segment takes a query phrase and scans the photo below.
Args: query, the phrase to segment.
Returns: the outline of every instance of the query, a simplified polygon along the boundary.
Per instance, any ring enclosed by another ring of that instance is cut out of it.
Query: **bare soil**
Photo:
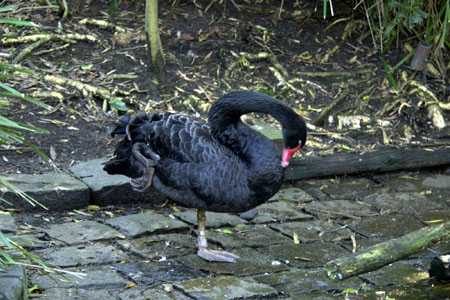
[[[389,104],[402,98],[389,87],[383,67],[385,61],[394,66],[405,54],[400,51],[392,51],[381,57],[373,47],[366,27],[349,30],[349,23],[361,17],[353,10],[352,1],[339,1],[335,17],[323,20],[320,12],[314,12],[314,1],[287,1],[280,8],[280,1],[263,1],[254,5],[247,1],[238,1],[239,10],[229,0],[224,3],[206,1],[160,1],[161,35],[166,62],[165,76],[161,79],[155,70],[149,67],[144,32],[144,1],[122,1],[121,7],[111,15],[106,1],[73,1],[74,7],[69,19],[62,21],[57,10],[38,8],[34,1],[21,1],[19,6],[36,8],[21,11],[22,17],[47,26],[43,29],[21,29],[0,27],[0,33],[7,35],[26,35],[40,31],[51,32],[95,34],[97,42],[49,42],[40,47],[22,61],[23,65],[43,73],[56,74],[93,85],[127,93],[124,98],[130,110],[170,110],[203,117],[214,100],[230,90],[247,89],[264,92],[285,101],[312,122],[333,99],[344,93],[347,98],[332,113],[323,128],[311,131],[307,155],[329,154],[338,151],[368,151],[382,144],[399,145],[425,144],[429,147],[449,143],[449,130],[436,131],[431,124],[424,106],[416,98],[403,100],[384,113],[379,112]],[[65,168],[76,162],[111,154],[114,144],[108,134],[119,113],[107,105],[103,110],[103,99],[96,98],[69,87],[50,84],[41,80],[17,78],[7,82],[25,94],[41,91],[59,91],[65,99],[41,98],[55,109],[46,111],[29,104],[14,104],[2,114],[17,121],[34,124],[46,129],[50,133],[28,135],[31,141],[51,157],[57,167]],[[37,173],[52,170],[51,166],[28,147],[14,146],[0,147],[0,173]],[[115,33],[111,30],[78,23],[83,17],[107,20],[127,29],[127,34]],[[449,98],[448,82],[428,76],[425,83],[444,101]],[[363,116],[368,117],[358,127],[337,128],[338,115]],[[28,45],[17,44],[13,46],[0,46],[0,51],[11,60]],[[241,52],[251,55],[265,53],[277,59],[252,59]],[[280,71],[286,80],[292,80],[290,86],[278,77],[274,69]],[[53,50],[40,55],[41,50]],[[417,81],[424,77],[417,73]]]

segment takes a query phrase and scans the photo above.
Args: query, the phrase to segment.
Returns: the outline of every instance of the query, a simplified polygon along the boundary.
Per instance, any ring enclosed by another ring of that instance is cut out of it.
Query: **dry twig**
[[[31,43],[36,42],[40,40],[44,40],[48,41],[52,40],[73,41],[80,41],[97,42],[98,39],[95,35],[89,34],[70,33],[64,34],[38,33],[40,34],[34,34],[25,36],[15,37],[5,37],[0,39],[0,43],[6,46],[23,43]]]

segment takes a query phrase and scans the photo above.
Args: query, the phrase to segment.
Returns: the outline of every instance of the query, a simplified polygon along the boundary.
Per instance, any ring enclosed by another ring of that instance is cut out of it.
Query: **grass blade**
[[[17,6],[15,5],[8,5],[0,7],[0,13],[11,12],[16,10],[17,8]]]
[[[39,25],[33,22],[29,21],[15,19],[5,18],[0,18],[0,24],[6,24],[18,26],[23,27],[40,27]]]
[[[52,107],[50,105],[46,104],[39,100],[31,97],[28,97],[21,93],[15,89],[1,82],[0,83],[0,89],[2,89],[6,91],[11,97],[15,97],[28,102],[32,103],[45,109],[50,110]],[[8,95],[2,95],[4,96],[8,96]]]

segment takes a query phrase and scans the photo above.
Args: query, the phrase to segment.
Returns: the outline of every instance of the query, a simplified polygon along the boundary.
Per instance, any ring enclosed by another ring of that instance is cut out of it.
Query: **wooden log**
[[[296,159],[292,160],[290,165],[286,172],[285,180],[290,181],[312,178],[347,175],[352,175],[370,172],[377,173],[405,170],[410,170],[433,167],[450,165],[450,147],[446,147],[430,149],[417,147],[418,148],[385,148],[361,154],[355,153],[346,153],[320,157],[310,157],[303,159]]]
[[[446,222],[435,226],[425,227],[398,238],[383,242],[372,246],[358,253],[348,256],[339,258],[329,262],[325,266],[325,270],[329,278],[336,280],[341,280],[349,277],[368,272],[378,269],[386,265],[401,259],[407,257],[424,249],[437,241],[450,238],[450,222]]]

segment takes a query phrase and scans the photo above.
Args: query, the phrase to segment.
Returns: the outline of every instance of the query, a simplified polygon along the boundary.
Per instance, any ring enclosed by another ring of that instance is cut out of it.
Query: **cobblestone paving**
[[[450,175],[443,173],[403,173],[361,178],[343,178],[323,180],[310,180],[286,186],[267,203],[259,207],[254,219],[244,220],[237,215],[208,213],[210,243],[216,248],[229,250],[241,257],[236,264],[208,263],[195,256],[195,211],[167,205],[152,209],[146,203],[129,206],[87,206],[82,209],[46,213],[34,212],[0,216],[0,229],[52,264],[66,270],[84,273],[78,278],[70,275],[48,277],[35,270],[28,270],[28,285],[37,287],[31,297],[41,299],[93,299],[97,300],[166,299],[342,299],[375,299],[375,291],[385,291],[398,299],[430,299],[443,291],[431,288],[426,271],[433,252],[429,250],[371,273],[338,282],[327,279],[322,267],[329,260],[351,253],[355,245],[358,250],[382,241],[397,237],[432,223],[450,220]],[[434,251],[450,251],[450,242],[434,246]],[[352,244],[351,235],[356,239],[356,245]]]

